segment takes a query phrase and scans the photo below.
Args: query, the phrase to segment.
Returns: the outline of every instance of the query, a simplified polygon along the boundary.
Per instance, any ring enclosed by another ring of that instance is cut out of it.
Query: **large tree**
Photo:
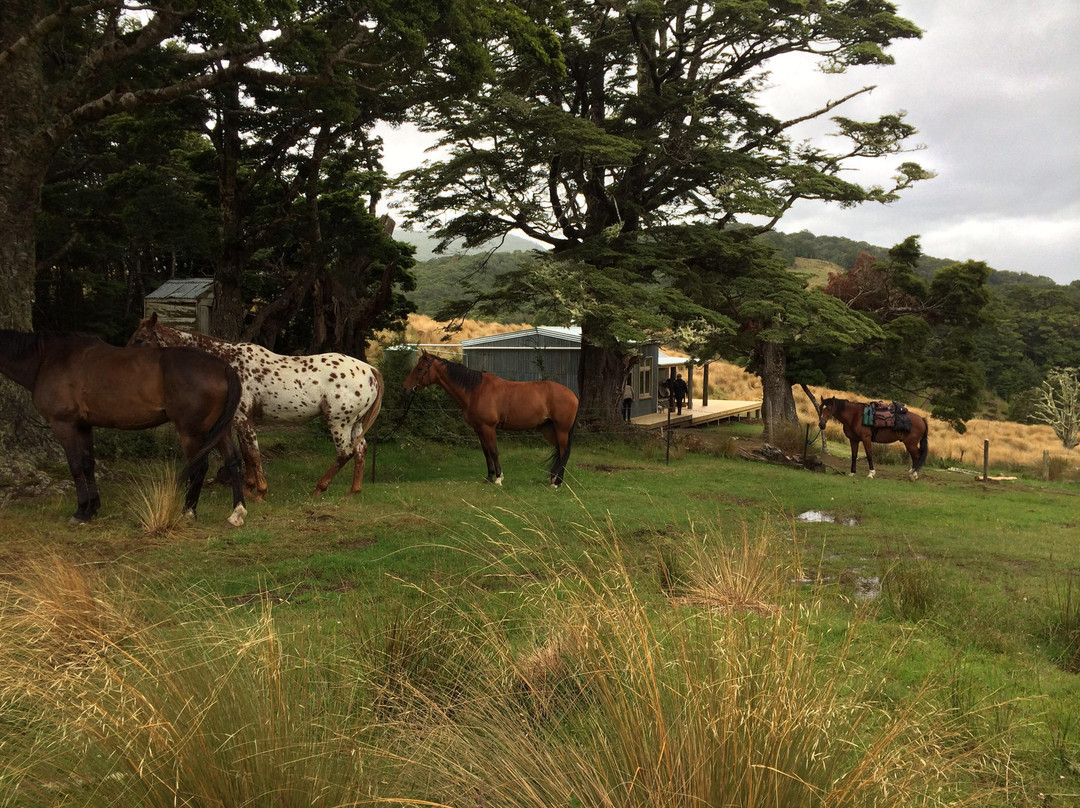
[[[245,233],[238,222],[244,200],[237,198],[236,172],[243,130],[234,120],[257,113],[265,120],[287,120],[277,153],[312,155],[318,131],[353,137],[381,115],[397,121],[419,88],[437,86],[455,94],[483,65],[487,53],[475,34],[492,14],[490,4],[449,0],[403,0],[393,3],[362,0],[165,0],[149,5],[128,0],[6,0],[0,4],[0,186],[0,327],[31,328],[35,270],[35,218],[45,177],[59,150],[78,132],[111,116],[199,96],[220,113],[212,132],[220,136],[218,201],[224,213],[215,271],[221,290],[215,323],[227,323],[231,336],[238,334]],[[0,409],[27,410],[25,399],[0,379]],[[250,107],[258,89],[277,88],[276,107],[264,98],[257,112]],[[292,175],[299,187],[311,188],[299,169]],[[0,413],[0,424],[9,425],[16,416]]]
[[[635,3],[570,0],[552,5],[545,21],[557,36],[562,59],[552,58],[551,50],[531,51],[509,46],[496,48],[497,76],[480,94],[426,107],[420,123],[441,133],[450,157],[416,172],[410,180],[416,219],[439,229],[442,237],[478,244],[516,228],[552,246],[556,260],[563,256],[603,279],[585,285],[605,292],[597,297],[599,309],[579,312],[583,329],[582,404],[586,417],[614,417],[610,400],[619,386],[622,364],[610,322],[632,327],[648,321],[637,316],[610,316],[623,301],[640,302],[640,291],[657,285],[656,266],[643,261],[632,267],[590,262],[591,242],[610,243],[680,221],[698,222],[720,230],[747,219],[768,230],[800,199],[828,200],[844,205],[893,201],[900,190],[930,175],[914,162],[901,164],[892,188],[868,187],[840,178],[855,160],[899,153],[914,130],[898,112],[867,123],[834,116],[838,145],[833,151],[795,139],[797,124],[829,115],[869,86],[836,101],[810,102],[802,113],[784,121],[763,110],[760,95],[769,82],[767,68],[778,57],[795,53],[817,55],[824,69],[837,73],[853,65],[888,65],[892,60],[885,50],[897,38],[919,37],[921,31],[885,1],[801,3],[659,1]]]

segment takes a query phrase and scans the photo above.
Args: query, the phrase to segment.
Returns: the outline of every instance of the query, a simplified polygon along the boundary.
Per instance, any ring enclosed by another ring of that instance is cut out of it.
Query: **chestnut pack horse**
[[[911,458],[911,466],[908,473],[913,480],[917,479],[928,455],[927,423],[920,415],[909,411],[907,414],[911,421],[911,431],[902,432],[887,428],[876,428],[863,425],[863,413],[867,404],[836,398],[826,398],[821,402],[819,428],[823,431],[830,418],[835,418],[842,426],[851,446],[851,475],[856,474],[856,461],[860,442],[864,446],[869,466],[869,478],[876,476],[871,443],[890,443],[899,441],[903,443]]]
[[[70,521],[81,524],[90,521],[101,506],[95,476],[92,430],[93,426],[130,430],[148,429],[170,421],[175,425],[187,463],[180,477],[188,485],[184,512],[194,517],[208,465],[208,453],[217,446],[229,470],[233,493],[233,510],[228,522],[241,526],[245,513],[240,455],[232,439],[231,422],[242,394],[238,376],[224,361],[189,348],[142,348],[135,350],[112,346],[95,337],[71,332],[22,332],[0,329],[0,372],[32,392],[32,402],[64,449],[76,488],[78,507]]]
[[[403,383],[403,389],[414,393],[432,384],[440,385],[460,408],[467,424],[473,428],[480,440],[487,464],[487,480],[501,486],[503,479],[496,438],[496,429],[523,430],[537,428],[554,449],[549,481],[554,488],[561,485],[570,453],[579,400],[573,391],[561,384],[550,381],[512,381],[437,357],[422,350],[419,360]]]
[[[256,421],[287,422],[305,421],[315,416],[324,417],[336,447],[335,459],[315,485],[314,494],[325,492],[336,474],[350,459],[354,459],[351,494],[361,491],[367,447],[365,436],[380,412],[384,388],[382,377],[377,369],[358,359],[337,353],[285,357],[255,343],[234,343],[204,335],[181,331],[159,323],[156,313],[142,321],[129,340],[129,345],[190,346],[223,359],[239,374],[242,385],[242,396],[234,421],[240,449],[246,468],[246,484],[258,501],[262,501],[268,489],[255,430]]]

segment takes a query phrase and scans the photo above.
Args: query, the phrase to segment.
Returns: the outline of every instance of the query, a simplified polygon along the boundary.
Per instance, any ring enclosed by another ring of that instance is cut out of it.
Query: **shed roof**
[[[214,280],[210,278],[192,278],[190,279],[172,279],[166,282],[156,289],[146,295],[146,299],[183,299],[190,300],[197,299],[209,292],[213,291]]]
[[[464,348],[470,348],[493,344],[504,341],[520,339],[524,335],[535,334],[546,338],[553,339],[575,344],[581,344],[581,327],[562,327],[540,326],[538,327],[462,340],[460,345]]]
[[[675,356],[668,354],[661,350],[658,357],[658,365],[661,367],[676,367],[686,365],[692,360],[686,357]]]

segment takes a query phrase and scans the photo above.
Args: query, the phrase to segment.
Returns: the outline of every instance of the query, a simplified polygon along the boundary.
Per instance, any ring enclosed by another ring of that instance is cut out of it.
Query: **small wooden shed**
[[[187,279],[171,279],[144,297],[144,317],[149,317],[152,313],[157,312],[159,321],[171,327],[207,334],[210,332],[210,319],[214,298],[214,282],[212,278],[191,278]]]

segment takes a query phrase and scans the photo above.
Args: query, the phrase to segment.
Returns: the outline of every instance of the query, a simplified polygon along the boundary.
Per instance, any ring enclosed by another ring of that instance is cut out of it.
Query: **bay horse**
[[[35,406],[64,450],[76,489],[78,506],[70,521],[74,523],[88,523],[99,510],[100,498],[96,484],[92,427],[141,430],[173,422],[187,463],[179,478],[188,485],[184,513],[194,518],[208,464],[208,453],[217,446],[231,475],[234,508],[227,521],[239,527],[247,512],[244,504],[240,454],[232,440],[231,422],[240,400],[241,386],[237,375],[225,362],[190,348],[142,348],[135,350],[112,346],[93,336],[69,332],[22,332],[0,329],[0,372],[30,391]]]
[[[570,453],[579,400],[574,392],[565,386],[554,381],[510,381],[488,372],[479,371],[435,356],[422,349],[417,363],[403,383],[403,389],[414,393],[432,384],[439,384],[461,409],[465,421],[476,433],[483,449],[487,465],[487,481],[502,486],[503,474],[499,459],[496,435],[497,428],[519,431],[537,428],[554,449],[550,475],[551,486],[561,486]]]
[[[928,428],[926,420],[910,410],[907,414],[911,421],[911,431],[902,432],[887,428],[874,428],[863,424],[863,414],[866,404],[832,397],[822,400],[820,410],[819,427],[823,432],[830,418],[835,418],[843,427],[844,433],[851,443],[851,475],[856,474],[856,461],[860,442],[864,445],[869,467],[869,478],[875,478],[875,469],[871,443],[883,443],[902,442],[910,455],[911,463],[908,473],[912,480],[916,480],[928,456]]]
[[[256,421],[287,422],[305,421],[319,414],[325,419],[336,447],[335,459],[317,483],[313,494],[323,494],[339,470],[351,459],[355,458],[351,494],[361,492],[367,446],[365,436],[380,412],[384,389],[382,377],[377,369],[358,359],[337,352],[306,356],[283,356],[254,343],[234,343],[204,335],[181,331],[159,323],[156,312],[140,322],[127,345],[190,346],[220,358],[232,366],[240,377],[243,393],[233,421],[245,466],[245,484],[259,502],[264,501],[268,486],[262,469],[261,456],[254,426]]]

